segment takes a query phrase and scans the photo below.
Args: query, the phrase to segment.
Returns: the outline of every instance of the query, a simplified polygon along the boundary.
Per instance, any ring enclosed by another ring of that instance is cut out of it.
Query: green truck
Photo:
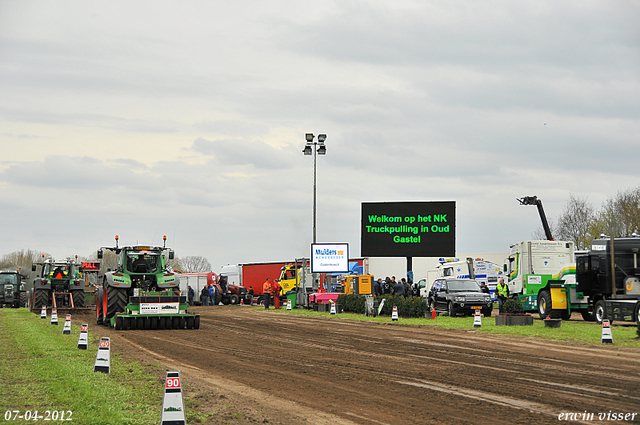
[[[0,307],[18,308],[27,306],[27,293],[24,289],[24,284],[22,280],[25,276],[16,271],[8,270],[0,271]]]
[[[138,245],[118,247],[119,237],[116,235],[116,247],[102,247],[97,255],[99,259],[103,258],[103,250],[110,250],[117,255],[117,269],[105,273],[103,280],[97,291],[96,314],[98,324],[109,326],[119,330],[178,329],[198,329],[200,325],[200,315],[189,311],[189,306],[185,295],[180,294],[180,276],[168,266],[167,259],[174,259],[174,251],[166,247],[166,235],[163,246]]]
[[[640,251],[640,237],[635,236],[623,238],[604,237],[593,241],[589,251],[575,253],[573,242],[561,241],[524,241],[513,245],[503,270],[509,277],[508,284],[511,296],[518,298],[523,304],[525,311],[538,312],[541,318],[549,316],[568,319],[573,312],[580,312],[584,320],[601,323],[605,319],[620,321],[633,321],[640,325],[640,269],[638,265],[638,255]]]

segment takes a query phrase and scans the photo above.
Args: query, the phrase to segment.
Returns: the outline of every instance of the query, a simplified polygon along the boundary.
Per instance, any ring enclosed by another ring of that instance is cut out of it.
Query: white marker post
[[[94,368],[94,372],[110,373],[110,337],[101,337],[97,353]]]
[[[51,322],[49,322],[53,325],[58,325],[58,321],[57,310],[58,309],[54,308],[52,310]]]
[[[602,321],[602,337],[601,342],[604,343],[609,343],[613,344],[613,341],[611,327],[610,322],[607,318]]]
[[[481,312],[480,310],[476,310],[474,316],[473,328],[478,328],[482,327],[481,316]]]
[[[43,305],[41,311],[41,319],[46,319],[47,317],[47,310],[46,306]]]
[[[330,310],[330,314],[333,315],[337,314],[336,313],[336,307],[334,302],[331,302]]]
[[[161,418],[161,425],[186,425],[180,373],[179,371],[170,371],[166,373],[166,379]]]
[[[398,313],[397,306],[394,306],[392,310],[392,317],[391,315],[392,321],[398,321]]]
[[[78,346],[77,344],[78,349],[88,350],[88,324],[82,324],[78,341]]]
[[[378,308],[378,317],[381,314],[384,304],[386,300],[387,299],[383,299]]]
[[[292,310],[292,302],[293,301],[289,300],[288,299],[286,311],[287,310],[289,311]]]
[[[65,320],[65,322],[63,328],[63,334],[68,335],[72,334],[71,333],[71,315],[69,314],[67,314]]]

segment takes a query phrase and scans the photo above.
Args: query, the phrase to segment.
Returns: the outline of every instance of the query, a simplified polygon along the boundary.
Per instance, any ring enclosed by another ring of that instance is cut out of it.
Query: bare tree
[[[623,192],[620,192],[613,198],[608,199],[592,222],[589,231],[592,238],[598,238],[600,234],[606,234],[607,236],[622,237],[630,236],[632,233],[640,231],[640,187]]]
[[[571,194],[569,199],[565,207],[558,220],[558,224],[554,234],[558,240],[574,241],[577,249],[586,249],[590,247],[593,238],[590,232],[590,227],[595,217],[595,211],[592,205],[587,202],[586,198],[577,197]]]
[[[541,225],[540,226],[536,228],[532,235],[532,240],[547,240],[547,238],[546,233],[541,223]],[[547,221],[548,224],[552,235],[557,238],[557,226],[552,218],[548,218]]]
[[[179,267],[173,266],[174,270],[178,270],[184,273],[200,273],[213,271],[211,265],[207,259],[201,256],[188,256],[181,258],[176,258],[175,261]]]
[[[0,260],[0,269],[10,269],[14,270],[20,268],[21,273],[27,275],[31,274],[31,267],[33,263],[42,261],[42,255],[48,256],[50,255],[40,251],[30,250],[23,250],[10,253],[3,256]]]

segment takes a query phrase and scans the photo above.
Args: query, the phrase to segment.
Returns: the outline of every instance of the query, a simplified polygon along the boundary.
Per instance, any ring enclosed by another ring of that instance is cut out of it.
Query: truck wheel
[[[166,317],[165,320],[165,328],[170,330],[171,329],[173,328],[173,317]]]
[[[192,317],[187,317],[186,322],[187,329],[193,329],[194,323],[194,318]]]
[[[79,291],[74,291],[72,292],[73,302],[75,308],[84,308],[84,305],[85,295],[83,290],[77,290]]]
[[[239,303],[239,297],[235,294],[233,294],[229,296],[229,304],[231,305],[235,305]]]
[[[454,309],[453,304],[454,303],[450,302],[448,304],[448,313],[450,317],[455,317],[455,313]]]
[[[159,317],[158,320],[158,329],[163,330],[165,329],[165,317]]]
[[[183,317],[179,317],[178,320],[178,329],[179,329],[183,330],[185,327],[185,318]]]
[[[570,320],[571,316],[571,312],[570,314],[568,310],[560,310],[560,316],[562,320]]]
[[[594,314],[584,310],[580,312],[584,321],[592,322],[596,320]]]
[[[38,310],[39,309],[43,306],[48,306],[48,304],[50,296],[49,294],[49,290],[36,290],[35,293],[35,306]]]
[[[138,318],[141,319],[143,322],[143,326],[141,329],[139,326],[139,329],[150,330],[151,328],[151,323],[150,318],[146,317],[142,317],[144,318]]]
[[[199,329],[200,325],[200,316],[196,316],[194,320],[194,329]]]
[[[172,320],[172,329],[180,329],[180,317],[173,317]]]
[[[159,326],[158,321],[158,317],[151,317],[149,318],[148,318],[150,325],[150,329],[153,330],[157,330]]]
[[[21,292],[20,295],[19,307],[23,308],[27,306],[28,298],[27,293],[25,292]]]
[[[549,316],[551,316],[551,309],[552,305],[551,300],[551,293],[547,290],[542,290],[538,295],[538,312],[541,319],[545,319]]]
[[[634,316],[637,326],[640,327],[640,302],[636,304],[635,309]]]
[[[253,296],[251,295],[246,295],[245,300],[245,305],[252,305]]]
[[[602,300],[598,300],[600,301],[597,301],[594,307],[594,314],[596,322],[601,325],[604,319],[606,319],[606,313],[605,302]],[[610,323],[612,322],[610,319]]]

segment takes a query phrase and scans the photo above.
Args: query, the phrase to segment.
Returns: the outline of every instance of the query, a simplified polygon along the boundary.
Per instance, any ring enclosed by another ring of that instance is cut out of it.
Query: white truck
[[[428,270],[426,278],[421,279],[417,282],[420,289],[420,295],[426,298],[432,285],[435,280],[440,278],[463,279],[475,279],[479,284],[484,283],[489,287],[492,297],[496,299],[495,290],[500,277],[504,277],[503,267],[495,263],[479,258],[473,258],[469,257],[462,261],[457,258],[440,258],[435,268]]]

